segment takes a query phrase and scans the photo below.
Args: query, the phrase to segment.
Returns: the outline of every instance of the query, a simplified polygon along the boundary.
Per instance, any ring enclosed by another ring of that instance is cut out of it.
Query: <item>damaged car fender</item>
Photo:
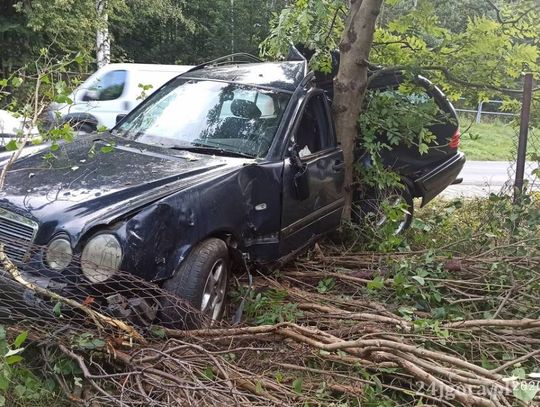
[[[148,280],[163,280],[171,277],[175,269],[197,243],[209,237],[222,237],[231,236],[238,246],[237,250],[248,253],[252,252],[258,258],[264,257],[271,259],[277,255],[281,212],[280,192],[282,163],[245,164],[238,169],[174,193],[153,203],[123,223],[117,231],[124,244],[126,254],[122,268]],[[149,252],[154,254],[148,257]]]

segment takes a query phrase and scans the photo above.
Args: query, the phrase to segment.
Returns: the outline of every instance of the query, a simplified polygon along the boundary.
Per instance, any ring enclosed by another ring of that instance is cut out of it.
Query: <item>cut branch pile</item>
[[[432,319],[427,311],[399,312],[406,297],[395,297],[396,282],[389,270],[393,264],[408,262],[413,255],[339,254],[327,250],[315,259],[304,259],[283,270],[276,276],[258,276],[251,292],[245,287],[239,291],[246,297],[245,324],[187,331],[156,327],[144,331],[145,344],[134,335],[132,347],[108,332],[103,346],[90,350],[77,348],[65,333],[53,337],[42,336],[39,341],[51,359],[63,355],[77,364],[87,385],[84,392],[75,391],[66,377],[56,373],[56,378],[72,400],[87,404],[128,406],[143,405],[163,406],[194,405],[327,405],[357,401],[390,399],[413,404],[435,405],[494,406],[531,405],[519,391],[522,387],[535,385],[534,381],[511,374],[516,367],[538,366],[540,359],[540,321],[537,314],[521,318],[511,317],[528,301],[530,309],[538,289],[536,282],[511,280],[494,283],[492,263],[496,260],[516,269],[539,270],[540,259],[516,257],[493,259],[489,253],[472,258],[455,258],[450,262],[444,257],[433,261],[452,271],[453,278],[423,278],[432,285],[420,285],[423,290],[441,290],[443,303],[467,312],[467,318]],[[257,301],[270,292],[285,293],[278,301],[257,309]],[[376,296],[366,287],[376,276],[384,276]],[[276,322],[252,326],[249,321],[261,321],[265,318]],[[333,279],[326,289],[319,288],[323,279]],[[122,328],[119,337],[125,336],[126,330]],[[101,331],[96,329],[93,333],[98,338]],[[490,310],[490,318],[482,318]],[[537,396],[531,403],[540,402]]]

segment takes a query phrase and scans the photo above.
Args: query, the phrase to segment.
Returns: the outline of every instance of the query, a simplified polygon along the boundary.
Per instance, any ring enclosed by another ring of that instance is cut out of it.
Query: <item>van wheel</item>
[[[171,300],[166,298],[162,301],[161,320],[165,325],[177,328],[191,328],[203,325],[210,325],[221,319],[225,308],[228,290],[230,263],[228,248],[224,241],[216,238],[210,238],[198,244],[179,265],[174,275],[163,284],[163,288],[179,298],[188,301],[195,310],[190,311],[184,310],[179,310]]]
[[[357,204],[364,222],[367,222],[374,227],[381,228],[390,221],[388,217],[387,211],[394,208],[398,209],[397,215],[397,219],[394,220],[395,226],[394,234],[400,234],[409,228],[413,218],[414,212],[414,203],[412,195],[409,188],[405,186],[403,189],[387,189],[380,191],[375,191],[369,196],[363,199],[363,202]]]
[[[78,133],[86,134],[91,133],[96,131],[96,126],[86,122],[80,122],[73,125],[74,130]]]

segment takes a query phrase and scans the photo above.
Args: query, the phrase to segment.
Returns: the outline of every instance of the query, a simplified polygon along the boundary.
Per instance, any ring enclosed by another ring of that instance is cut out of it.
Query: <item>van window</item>
[[[122,95],[124,88],[126,80],[126,70],[114,70],[116,71],[111,71],[105,74],[102,78],[98,80],[93,88],[97,93],[95,100],[104,101],[110,100],[114,100],[118,98]]]

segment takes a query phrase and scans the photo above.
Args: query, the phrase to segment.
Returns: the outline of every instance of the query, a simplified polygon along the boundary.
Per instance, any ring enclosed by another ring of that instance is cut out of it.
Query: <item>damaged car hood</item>
[[[252,160],[243,158],[221,157],[155,147],[108,135],[102,136],[90,136],[78,138],[73,142],[62,144],[57,151],[46,150],[23,158],[16,162],[7,173],[4,190],[0,192],[0,206],[33,218],[43,225],[49,223],[50,228],[55,228],[61,220],[62,228],[82,231],[96,223],[109,223],[122,214],[132,211],[188,186],[239,167]],[[56,156],[47,160],[42,157],[49,151]]]

